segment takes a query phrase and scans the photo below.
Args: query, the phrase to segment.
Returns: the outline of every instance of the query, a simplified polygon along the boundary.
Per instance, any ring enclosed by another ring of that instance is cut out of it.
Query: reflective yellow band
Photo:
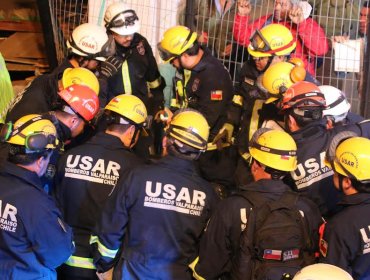
[[[161,82],[161,77],[159,77],[159,78],[151,82],[147,82],[148,85],[150,89],[156,88],[160,86]]]
[[[132,92],[131,82],[130,79],[129,72],[127,60],[122,64],[122,75],[123,83],[125,94],[130,94],[131,96]]]
[[[184,89],[182,81],[180,81],[180,80],[176,82],[176,89],[179,96],[183,97],[184,95]]]
[[[74,256],[71,256],[65,263],[65,264],[70,266],[83,268],[88,269],[96,269],[93,263],[93,259],[91,258],[86,258]]]
[[[195,268],[196,265],[199,261],[199,257],[197,257],[190,265],[189,263],[189,268],[191,268],[193,272],[193,277],[198,280],[204,280],[206,279],[202,277],[196,273]]]
[[[244,100],[244,98],[240,95],[234,95],[232,101],[234,104],[241,106],[243,106]]]
[[[170,106],[176,108],[180,108],[180,106],[177,100],[177,99],[174,98],[172,99],[171,100]]]
[[[101,243],[100,242],[97,236],[91,236],[90,239],[90,244],[97,243],[98,247],[98,250],[103,257],[115,258],[116,255],[118,251],[118,249],[116,250],[111,250],[106,247]]]
[[[264,103],[264,101],[262,100],[255,100],[255,103],[253,108],[252,115],[249,127],[249,140],[251,140],[253,134],[258,128],[259,117],[259,113],[258,110],[261,109]]]

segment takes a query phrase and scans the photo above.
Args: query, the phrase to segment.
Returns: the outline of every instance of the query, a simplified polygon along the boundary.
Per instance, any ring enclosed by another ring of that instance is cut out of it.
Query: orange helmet
[[[75,84],[66,88],[58,93],[58,94],[68,105],[72,112],[78,115],[85,120],[88,121],[92,120],[99,110],[99,100],[94,90],[84,85]]]
[[[325,97],[318,86],[313,83],[305,81],[301,81],[294,84],[288,88],[283,97],[281,104],[281,110],[284,111],[291,108],[300,108],[300,109],[316,107],[321,108],[325,108],[326,104]]]

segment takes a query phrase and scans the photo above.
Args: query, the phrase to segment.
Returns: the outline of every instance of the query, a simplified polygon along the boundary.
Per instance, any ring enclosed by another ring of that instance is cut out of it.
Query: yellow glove
[[[221,148],[222,146],[222,144],[227,143],[231,144],[232,142],[232,137],[234,129],[234,127],[233,125],[229,123],[225,123],[213,140],[212,143],[217,145],[217,146]]]

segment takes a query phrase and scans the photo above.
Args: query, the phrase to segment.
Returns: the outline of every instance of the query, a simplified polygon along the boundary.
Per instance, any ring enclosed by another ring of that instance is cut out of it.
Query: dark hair
[[[368,8],[369,8],[370,5],[370,1],[364,1],[363,6],[363,7]]]

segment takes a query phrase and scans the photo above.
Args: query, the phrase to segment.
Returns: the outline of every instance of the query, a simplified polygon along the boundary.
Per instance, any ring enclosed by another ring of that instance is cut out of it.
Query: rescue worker
[[[365,137],[369,137],[369,121],[361,123],[343,126],[336,126],[328,130],[326,127],[326,121],[323,117],[323,112],[326,108],[326,102],[324,96],[318,86],[302,80],[290,87],[285,93],[281,101],[281,113],[284,114],[285,128],[290,133],[297,143],[298,149],[297,153],[298,161],[297,169],[292,172],[289,184],[296,190],[307,196],[311,199],[319,206],[321,213],[324,217],[329,217],[339,210],[340,206],[336,204],[340,201],[341,193],[334,188],[332,180],[333,170],[324,164],[325,154],[331,140],[338,132],[345,130],[350,130]]]
[[[276,100],[269,99],[269,94],[273,94],[277,98],[281,93],[279,87],[284,84],[284,89],[288,88],[292,84],[303,79],[308,81],[317,82],[310,74],[305,71],[302,60],[295,58],[290,60],[290,55],[295,49],[296,43],[290,30],[284,26],[279,24],[271,24],[262,28],[255,33],[248,48],[250,58],[242,67],[239,80],[234,89],[234,96],[231,104],[228,109],[228,118],[226,123],[222,127],[215,138],[214,142],[230,142],[234,135],[238,153],[237,166],[235,174],[237,185],[243,185],[253,181],[249,173],[244,171],[248,169],[248,161],[249,157],[248,148],[248,143],[254,133],[258,128],[266,126],[268,120],[273,120],[282,121],[282,117],[277,114],[277,110],[274,104],[267,104]],[[261,91],[259,79],[270,67],[272,68],[265,77],[265,88],[274,89],[266,93]],[[294,69],[292,76],[290,74],[294,65],[298,67]],[[273,66],[278,63],[281,66]]]
[[[65,69],[81,67],[86,68],[94,72],[99,69],[100,62],[105,61],[105,59],[115,53],[115,43],[113,37],[108,35],[104,27],[91,23],[84,23],[74,28],[66,43],[68,54],[66,58],[51,72],[56,75],[60,75]]]
[[[45,112],[43,112],[43,115],[47,115],[53,123],[57,129],[58,140],[63,144],[63,148],[58,152],[54,153],[50,159],[47,170],[42,178],[45,191],[50,192],[54,184],[54,177],[56,169],[56,164],[60,154],[61,153],[72,146],[72,141],[82,134],[99,111],[99,100],[95,91],[86,86],[75,84],[67,87],[63,90],[57,92],[58,97],[53,106],[56,110]],[[2,162],[4,161],[8,147],[2,144],[0,157]],[[9,125],[12,122],[8,122]]]
[[[336,265],[351,274],[354,279],[370,279],[370,218],[368,214],[370,209],[370,140],[362,137],[357,137],[352,133],[345,131],[334,137],[329,147],[327,154],[327,158],[334,171],[333,181],[336,189],[343,193],[344,196],[340,203],[344,208],[331,218],[327,223],[325,227],[323,239],[320,240],[320,262]]]
[[[151,121],[158,111],[163,110],[164,102],[163,90],[165,87],[165,81],[161,76],[150,45],[145,37],[138,33],[140,29],[140,21],[135,11],[122,2],[116,2],[109,5],[106,9],[104,19],[106,28],[109,34],[112,35],[116,43],[116,53],[112,58],[108,58],[102,66],[101,74],[106,80],[106,86],[103,86],[101,100],[103,106],[115,96],[121,94],[133,94],[140,98],[144,103],[148,111],[148,120],[155,125],[149,132],[153,132],[146,137],[141,136],[135,148],[135,152],[139,155],[145,158],[149,158],[149,155],[155,153],[150,149],[153,145],[153,139],[162,133],[162,126],[158,127]]]
[[[209,132],[209,127],[205,118],[197,111],[188,109],[180,110],[172,119],[167,131],[165,143],[168,154],[156,163],[145,168],[134,168],[116,187],[105,205],[102,215],[90,240],[97,269],[103,276],[113,267],[122,250],[123,268],[116,272],[121,275],[115,279],[188,279],[192,279],[191,273],[188,267],[190,260],[194,259],[197,254],[197,244],[204,228],[217,201],[217,197],[209,183],[200,177],[195,166],[194,162],[206,148]]]
[[[72,232],[70,227],[63,222],[61,214],[52,198],[44,191],[40,178],[46,170],[51,155],[59,146],[56,129],[49,119],[37,114],[24,116],[15,122],[14,126],[6,124],[1,131],[1,137],[10,147],[7,161],[0,169],[0,211],[1,215],[0,224],[0,256],[1,260],[0,273],[2,279],[56,279],[55,268],[64,262],[73,253]]]
[[[193,276],[197,279],[239,279],[235,273],[239,270],[252,270],[251,266],[238,267],[237,258],[241,249],[241,233],[248,227],[247,218],[250,214],[252,208],[257,208],[265,203],[276,201],[286,193],[292,193],[289,186],[285,184],[282,180],[288,173],[296,168],[297,160],[296,153],[297,147],[292,137],[283,131],[264,128],[260,128],[254,134],[249,144],[249,151],[251,155],[251,172],[255,181],[240,188],[241,194],[229,197],[221,201],[214,212],[200,241],[199,257],[190,265],[194,272]],[[322,221],[318,208],[312,201],[300,196],[297,199],[297,206],[308,225],[308,233],[312,239],[313,244],[318,244],[318,229]],[[246,277],[242,279],[256,279]],[[275,279],[280,279],[277,274]]]
[[[320,264],[315,264],[305,267],[294,276],[293,280],[330,280],[334,279],[339,280],[353,280],[353,279],[350,274],[347,273],[347,272],[340,268],[333,265],[318,263]]]
[[[170,62],[177,68],[176,79],[175,83],[176,87],[175,96],[170,105],[175,108],[192,108],[200,111],[205,117],[210,126],[210,135],[207,150],[199,159],[199,164],[202,175],[207,180],[218,185],[226,186],[228,190],[233,189],[235,184],[233,177],[235,170],[235,162],[236,154],[235,149],[230,147],[218,152],[216,144],[211,144],[215,136],[226,120],[226,111],[227,105],[231,102],[233,91],[232,82],[229,74],[221,62],[211,55],[207,49],[199,45],[197,38],[197,33],[184,26],[176,26],[169,29],[164,33],[163,38],[158,45],[159,54],[164,61]]]
[[[59,104],[60,99],[58,95],[58,92],[74,84],[81,84],[87,86],[92,89],[97,96],[99,93],[99,82],[96,76],[92,72],[87,69],[79,67],[80,68],[68,68],[64,70],[62,76],[58,78],[56,78],[46,74],[38,77],[31,82],[23,91],[16,96],[8,111],[6,118],[6,122],[10,121],[14,121],[27,114],[42,114],[56,109]]]
[[[76,249],[74,253],[59,270],[60,279],[97,279],[95,266],[93,264],[89,241],[92,230],[109,195],[113,190],[123,173],[139,164],[141,160],[130,150],[136,143],[147,116],[146,108],[141,100],[133,95],[118,95],[107,104],[105,111],[108,125],[106,130],[98,133],[86,143],[72,149],[65,153],[58,163],[58,169],[56,182],[55,197],[58,204],[61,209],[66,222],[73,228],[74,238]]]
[[[316,74],[317,61],[327,53],[329,49],[329,43],[324,30],[317,22],[304,13],[303,9],[305,1],[295,0],[274,0],[274,10],[272,14],[262,16],[254,21],[253,25],[260,28],[268,26],[272,24],[278,24],[283,25],[289,29],[295,39],[296,47],[293,57],[298,57],[303,61],[306,69],[314,78]]]
[[[339,89],[329,85],[322,85],[318,87],[324,95],[326,102],[326,108],[323,112],[323,116],[327,119],[327,128],[331,128],[335,125],[342,125],[360,122],[365,119],[364,118],[354,113],[350,112],[351,105],[348,101],[344,93]]]

